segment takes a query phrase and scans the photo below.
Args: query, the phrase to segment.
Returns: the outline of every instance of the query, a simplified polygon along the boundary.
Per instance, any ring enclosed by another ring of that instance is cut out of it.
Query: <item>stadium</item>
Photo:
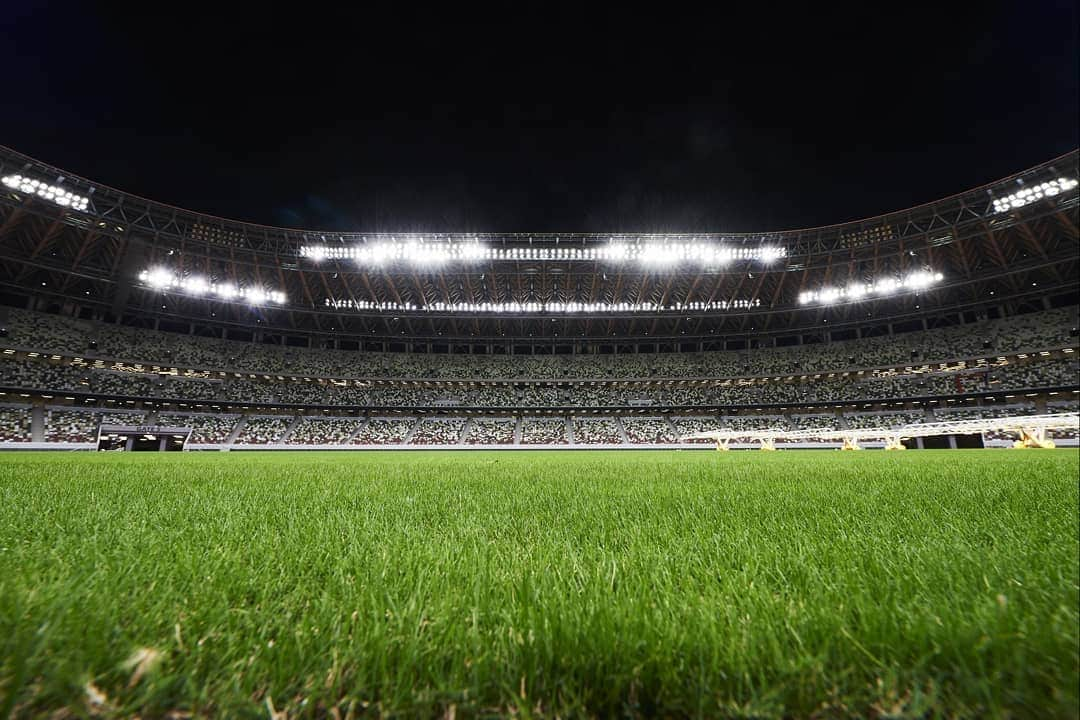
[[[904,4],[661,7],[397,5],[23,3],[2,14],[5,106],[0,115],[0,720],[718,719],[723,720],[1080,719],[1080,2],[940,4],[930,14]]]
[[[290,230],[231,222],[145,200],[5,149],[0,154],[4,250],[0,377],[0,447],[37,449],[164,448],[175,434],[177,450],[440,448],[450,449],[693,448],[723,435],[723,446],[900,447],[1008,446],[1038,436],[1061,446],[1077,445],[1077,152],[934,203],[848,224],[793,232],[720,235],[379,235]],[[1058,428],[1045,416],[1068,415]]]
[[[95,714],[333,716],[364,714],[475,715],[982,715],[1034,709],[1065,717],[1076,710],[1077,653],[1078,156],[1076,152],[932,203],[850,223],[801,231],[735,234],[374,234],[292,230],[231,221],[143,199],[4,148],[1,152],[0,448],[102,452],[3,454],[0,607],[7,643],[0,679],[9,714],[31,716],[59,705]]]

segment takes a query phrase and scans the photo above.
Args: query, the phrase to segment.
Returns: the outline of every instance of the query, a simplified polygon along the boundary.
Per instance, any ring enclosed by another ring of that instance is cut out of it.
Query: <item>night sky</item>
[[[358,231],[670,231],[762,231],[830,224],[896,210],[962,191],[1068,152],[1079,144],[1077,3],[1020,2],[882,12],[874,2],[857,14],[817,4],[797,14],[762,2],[759,14],[630,18],[626,9],[602,17],[551,11],[483,17],[433,16],[411,5],[397,18],[375,13],[306,17],[302,3],[289,4],[290,15],[271,17],[264,10],[226,18],[185,3],[190,15],[164,15],[155,2],[136,12],[44,3],[9,3],[1,20],[5,94],[0,143],[91,179],[180,207],[267,224]]]

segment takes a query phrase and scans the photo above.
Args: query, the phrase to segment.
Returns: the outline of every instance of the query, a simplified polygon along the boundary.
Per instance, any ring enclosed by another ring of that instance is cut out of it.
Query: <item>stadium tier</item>
[[[21,443],[32,441],[31,426],[31,415],[29,406],[13,405],[0,405],[0,442]]]
[[[780,233],[691,235],[356,234],[283,230],[207,217],[147,201],[0,148],[0,219],[12,274],[0,281],[0,442],[9,447],[87,446],[105,420],[192,429],[189,448],[521,447],[653,447],[684,443],[686,435],[717,430],[784,431],[901,427],[940,417],[966,418],[1074,407],[1078,396],[1076,153],[936,203],[847,225]],[[59,204],[57,189],[37,192],[50,177],[83,200]]]
[[[923,421],[929,411],[942,420],[1029,414],[1058,401],[1074,408],[1079,389],[1075,308],[1057,308],[953,327],[782,348],[653,355],[543,357],[519,364],[512,358],[464,356],[443,367],[408,354],[270,348],[237,341],[191,342],[185,364],[176,363],[184,340],[162,330],[142,330],[127,344],[105,340],[129,332],[97,321],[76,321],[44,313],[9,309],[0,346],[0,400],[12,403],[0,418],[5,446],[90,446],[100,423],[125,421],[191,428],[190,448],[425,446],[487,447],[540,446],[628,447],[672,445],[688,434],[719,429],[788,430],[897,427]],[[1075,442],[1075,433],[1053,431],[1051,437]],[[1005,443],[1008,434],[991,432],[986,440]],[[345,355],[360,360],[352,376],[344,372],[352,367]],[[406,417],[378,418],[389,411]]]
[[[463,442],[472,445],[507,445],[514,444],[517,423],[515,418],[477,418],[470,421],[468,431]]]

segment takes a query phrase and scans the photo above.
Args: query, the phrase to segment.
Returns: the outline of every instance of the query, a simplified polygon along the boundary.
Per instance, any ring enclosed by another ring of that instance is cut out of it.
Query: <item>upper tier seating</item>
[[[834,377],[705,383],[692,386],[652,381],[633,384],[572,384],[543,388],[529,384],[489,386],[447,385],[428,388],[405,385],[348,386],[308,381],[230,379],[225,382],[189,379],[159,380],[153,376],[66,366],[40,359],[24,360],[0,354],[0,386],[47,392],[79,392],[97,395],[203,401],[219,399],[242,403],[282,403],[333,406],[349,405],[392,408],[430,406],[494,406],[510,408],[544,406],[698,406],[705,405],[750,406],[963,395],[970,392],[1078,386],[1077,362],[1066,357],[1033,357],[1021,364],[938,374],[905,374],[857,379],[834,373]]]
[[[8,319],[0,324],[8,333],[0,338],[0,346],[191,368],[291,374],[313,377],[432,378],[591,378],[730,377],[748,375],[803,373],[967,357],[1076,344],[1077,309],[1065,308],[934,330],[827,343],[740,351],[674,354],[499,357],[495,356],[379,354],[312,348],[300,348],[208,338],[95,323],[7,308]]]

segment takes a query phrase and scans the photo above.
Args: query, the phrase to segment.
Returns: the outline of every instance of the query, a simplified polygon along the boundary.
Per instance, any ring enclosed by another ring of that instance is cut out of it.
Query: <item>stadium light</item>
[[[1079,182],[1075,179],[1060,177],[1059,178],[1021,189],[1014,193],[993,200],[993,207],[996,214],[1020,208],[1047,197],[1052,197],[1076,187]]]
[[[680,259],[677,253],[670,252],[668,248],[662,245],[651,244],[642,248],[638,254],[637,258],[642,264],[651,265],[667,265],[676,263]]]
[[[137,278],[151,289],[166,291],[175,291],[198,297],[212,295],[227,301],[242,299],[253,305],[260,305],[269,302],[281,305],[287,303],[287,296],[283,292],[252,286],[240,287],[230,283],[217,283],[204,277],[196,275],[180,276],[163,267],[157,267],[142,271]]]
[[[239,288],[233,285],[226,283],[215,286],[212,291],[212,292],[219,297],[225,300],[230,300],[239,295]]]
[[[918,291],[929,287],[943,280],[943,274],[925,270],[911,273],[901,278],[895,277],[886,277],[867,283],[854,283],[844,287],[824,287],[817,290],[801,292],[798,298],[799,304],[804,305],[814,303],[831,304],[847,300],[856,300],[872,295],[884,297],[900,291]]]
[[[765,247],[761,249],[760,260],[766,264],[770,264],[786,256],[786,250],[779,247]]]
[[[53,185],[34,179],[15,174],[6,176],[1,180],[5,186],[23,193],[36,195],[61,207],[68,207],[80,211],[86,211],[88,207],[88,198],[75,194],[59,186]]]
[[[482,244],[477,240],[429,240],[422,237],[407,237],[349,246],[312,245],[300,247],[300,256],[318,262],[326,259],[354,261],[362,265],[376,265],[394,262],[421,265],[428,265],[454,262],[473,263],[486,261],[507,262],[576,262],[585,261],[619,263],[635,260],[647,265],[669,265],[678,263],[693,262],[709,265],[721,265],[736,261],[772,263],[788,254],[786,248],[769,245],[752,246],[742,245],[728,245],[702,241],[687,242],[643,237],[637,241],[613,240],[606,245],[595,247],[536,246],[518,247],[498,247]]]
[[[140,279],[155,289],[163,289],[171,287],[174,282],[175,278],[171,273],[162,268],[157,268],[152,270],[144,272],[140,274]]]

